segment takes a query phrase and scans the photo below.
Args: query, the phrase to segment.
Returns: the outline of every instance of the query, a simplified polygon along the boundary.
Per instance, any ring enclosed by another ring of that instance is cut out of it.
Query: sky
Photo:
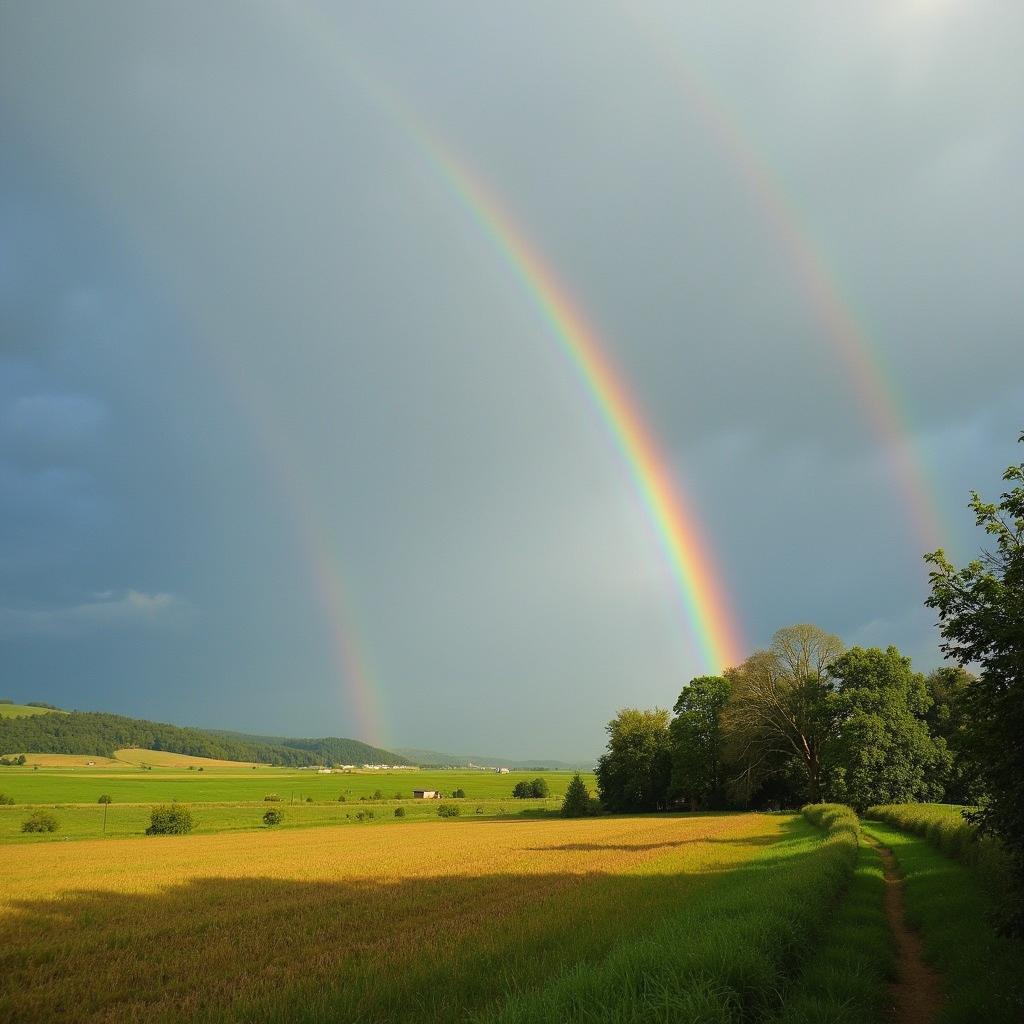
[[[3,4],[0,20],[0,696],[196,725],[518,757],[591,758],[604,746],[603,726],[621,706],[671,706],[686,681],[767,644],[776,628],[809,620],[857,645],[896,645],[925,670],[942,662],[922,554],[938,545],[963,562],[984,543],[966,506],[971,487],[995,496],[1024,424],[1024,202],[1024,11],[1019,4],[945,0],[846,5],[719,3],[152,4]],[[571,302],[658,455],[662,481],[690,512],[693,546],[718,594],[676,573],[637,468],[544,307],[544,286]],[[525,274],[479,206],[483,195],[546,269],[542,279]],[[710,624],[726,624],[737,638],[730,652],[700,644]]]

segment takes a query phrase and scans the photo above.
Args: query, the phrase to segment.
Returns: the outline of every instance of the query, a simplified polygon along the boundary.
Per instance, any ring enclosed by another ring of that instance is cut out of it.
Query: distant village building
[[[417,789],[413,791],[413,797],[417,799],[435,799],[439,798],[439,793],[433,790]]]
[[[509,769],[505,767],[500,767],[495,769],[495,772],[499,774],[509,774]]]
[[[317,768],[317,774],[329,774],[333,773],[331,767],[321,766]]]

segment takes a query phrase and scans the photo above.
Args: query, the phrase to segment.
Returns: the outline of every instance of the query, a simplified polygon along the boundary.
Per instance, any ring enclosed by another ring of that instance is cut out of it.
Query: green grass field
[[[56,709],[41,708],[23,705],[11,704],[4,704],[0,703],[0,718],[10,718],[23,717],[48,713]]]
[[[115,803],[154,803],[174,800],[193,803],[261,801],[266,794],[276,793],[285,801],[313,798],[316,802],[336,801],[340,794],[350,801],[381,791],[385,798],[411,798],[413,789],[433,789],[448,793],[460,788],[465,791],[467,800],[511,800],[514,783],[542,776],[548,781],[551,797],[562,797],[573,773],[559,772],[516,772],[505,775],[483,771],[431,770],[318,774],[314,771],[264,767],[254,769],[207,767],[202,772],[176,769],[106,768],[48,769],[25,766],[0,769],[0,792],[10,794],[19,804],[94,803],[101,794],[109,794]],[[585,776],[588,786],[594,787],[593,776]]]

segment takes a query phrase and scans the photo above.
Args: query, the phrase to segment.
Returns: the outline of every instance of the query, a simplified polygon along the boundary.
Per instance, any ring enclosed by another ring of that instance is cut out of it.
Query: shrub
[[[403,796],[401,792],[396,792],[394,795],[394,799],[398,800],[403,799]]]
[[[357,821],[361,821],[374,819],[376,815],[375,811],[371,809],[358,811],[355,816]]]
[[[380,800],[384,798],[382,790],[378,789],[373,792],[373,799]]]
[[[102,804],[109,804],[113,802],[110,796],[106,794],[103,794],[99,796],[97,803]]]
[[[263,822],[265,826],[274,826],[278,825],[282,822],[283,818],[282,812],[276,809],[270,809],[263,814]]]
[[[338,802],[342,802],[342,803],[346,802],[347,797],[343,794],[342,794],[337,797]]]
[[[204,770],[204,766],[199,766],[197,770],[200,772],[201,772]]]
[[[306,802],[308,803],[312,803],[314,802],[313,798],[310,796],[306,798]]]
[[[452,792],[452,798],[465,798],[466,794],[462,788],[458,788]]]
[[[460,816],[460,809],[458,805],[453,804],[441,803],[438,807],[437,812],[438,816],[446,818]]]
[[[402,806],[395,808],[394,813],[395,818],[402,818],[406,816],[406,809]]]
[[[16,801],[13,797],[7,794],[0,793],[0,805],[14,805]]]
[[[265,802],[279,802],[281,799],[279,795],[275,794],[268,794],[263,798]]]
[[[483,815],[485,812],[485,808],[482,806],[477,806],[474,813],[478,815]]]
[[[55,832],[58,827],[58,821],[53,815],[43,811],[36,811],[22,824],[21,831],[27,833]]]
[[[146,835],[171,834],[184,834],[191,831],[194,824],[192,814],[188,808],[174,805],[162,805],[152,808],[150,825],[146,830]]]
[[[547,781],[542,776],[534,779],[530,785],[531,789],[531,795],[535,798],[546,798],[549,794],[549,786]]]

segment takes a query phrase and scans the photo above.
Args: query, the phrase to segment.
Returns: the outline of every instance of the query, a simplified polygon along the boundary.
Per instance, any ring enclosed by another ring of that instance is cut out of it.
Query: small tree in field
[[[185,834],[191,831],[194,824],[192,814],[188,808],[175,805],[163,805],[152,808],[150,825],[146,830],[146,835],[171,834]]]
[[[104,794],[99,797],[97,802],[100,804],[109,804],[113,802],[110,796],[106,794]]]
[[[263,822],[265,826],[275,826],[280,824],[283,819],[283,815],[281,811],[274,809],[269,809],[263,816]]]
[[[394,813],[394,817],[399,818],[404,818],[406,815],[406,810],[404,807],[400,806],[395,808]]]
[[[579,773],[576,773],[570,783],[566,792],[561,809],[562,817],[582,817],[590,814],[590,795]]]
[[[438,816],[447,818],[459,816],[461,812],[460,807],[456,804],[451,804],[443,803],[439,805],[437,810]]]
[[[542,777],[537,777],[530,783],[531,795],[535,798],[546,798],[549,794],[549,786],[547,780]]]

